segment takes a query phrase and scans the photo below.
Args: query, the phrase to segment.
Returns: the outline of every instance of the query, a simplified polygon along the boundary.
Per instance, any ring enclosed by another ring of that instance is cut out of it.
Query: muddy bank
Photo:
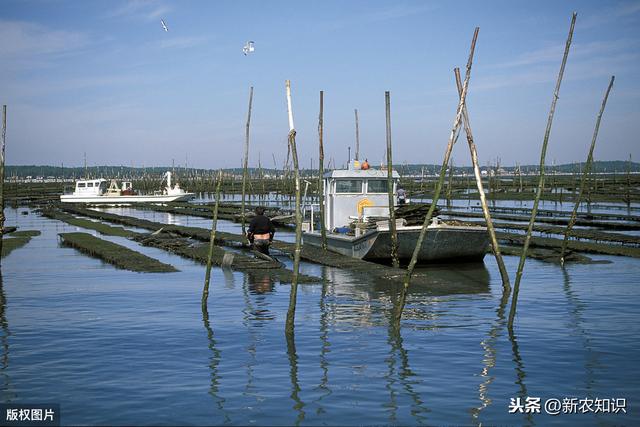
[[[70,211],[78,215],[83,215],[106,221],[153,230],[152,234],[138,233],[98,222],[79,218],[57,210],[49,209],[42,212],[45,216],[85,228],[95,230],[108,235],[121,235],[134,240],[146,246],[156,247],[199,262],[206,265],[208,253],[208,244],[195,242],[193,239],[205,242],[209,241],[210,231],[205,229],[190,227],[169,226],[159,223],[95,211],[83,208],[69,207]],[[226,267],[239,271],[262,270],[269,270],[270,276],[283,282],[291,282],[293,272],[283,267],[281,263],[258,258],[238,252],[233,252],[214,246],[212,262],[215,266]],[[233,241],[216,238],[216,243],[220,244],[225,243],[234,246],[241,246],[241,240],[239,236],[231,235]],[[300,274],[300,283],[319,282],[320,278]],[[216,232],[223,235],[227,233]]]
[[[1,256],[4,257],[11,253],[12,251],[21,247],[27,244],[32,238],[41,234],[39,230],[26,230],[22,231],[16,231],[6,235],[2,237],[3,241],[2,248],[2,252]]]
[[[78,218],[58,210],[50,209],[44,209],[39,213],[46,217],[64,222],[68,224],[83,228],[97,231],[104,235],[117,236],[129,238],[135,237],[138,233],[127,230],[122,227],[115,227],[99,222]]]
[[[281,263],[245,255],[239,252],[228,251],[214,245],[213,249],[212,264],[219,267],[226,267],[240,271],[261,271],[263,275],[268,275],[271,279],[278,280],[283,283],[291,283],[293,275],[292,271],[282,267]],[[162,231],[158,234],[138,235],[135,240],[146,246],[156,247],[199,262],[206,265],[208,256],[209,247],[208,243],[196,243],[185,238],[181,238],[172,233]],[[299,283],[320,283],[322,278],[299,274],[298,279]]]

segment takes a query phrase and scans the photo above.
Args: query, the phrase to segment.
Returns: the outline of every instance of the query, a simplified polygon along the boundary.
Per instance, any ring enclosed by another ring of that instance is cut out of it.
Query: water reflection
[[[211,373],[211,377],[209,393],[213,398],[218,409],[223,415],[225,423],[229,423],[231,420],[227,412],[224,407],[225,399],[221,396],[218,395],[219,391],[221,376],[218,369],[221,362],[221,353],[217,346],[213,330],[210,325],[208,309],[206,304],[202,304],[202,317],[204,326],[207,334],[208,346],[212,353],[210,360],[209,366]]]
[[[516,383],[519,387],[518,397],[524,402],[528,395],[527,389],[525,381],[526,375],[524,364],[521,357],[517,340],[517,337],[512,328],[507,328],[509,333],[509,340],[511,344],[513,356],[513,360],[515,363],[516,379]],[[524,414],[528,422],[528,425],[534,425],[534,423],[531,411]]]
[[[571,307],[571,313],[573,317],[571,324],[577,336],[581,337],[582,341],[582,349],[584,349],[586,354],[585,368],[586,374],[586,381],[585,388],[591,397],[590,393],[594,390],[594,378],[595,374],[594,370],[599,364],[597,356],[593,349],[589,332],[584,326],[583,313],[585,306],[579,299],[571,287],[570,277],[566,268],[562,268],[564,281],[563,288]]]
[[[301,389],[298,380],[298,364],[297,366],[298,357],[296,352],[294,328],[289,332],[285,333],[287,346],[287,352],[290,368],[291,393],[290,396],[294,403],[292,408],[297,414],[295,425],[299,425],[305,419],[304,403],[300,398],[300,393]]]
[[[243,289],[243,295],[245,302],[245,308],[244,312],[245,318],[245,324],[254,323],[254,326],[263,326],[262,321],[275,320],[275,314],[270,311],[271,300],[268,295],[274,291],[274,280],[268,270],[249,270],[244,274]]]
[[[414,384],[420,384],[420,377],[413,372],[410,367],[408,354],[403,345],[403,340],[400,327],[398,328],[393,315],[395,310],[388,310],[388,333],[389,355],[386,360],[388,364],[387,387],[390,395],[389,406],[390,410],[389,419],[389,423],[393,424],[397,424],[396,414],[398,407],[396,401],[396,393],[393,387],[396,381],[396,376],[406,394],[410,397],[412,401],[410,413],[417,423],[421,425],[426,424],[426,418],[424,414],[431,412],[425,405],[418,392],[414,391]],[[399,298],[395,295],[393,305],[397,306]],[[399,368],[396,368],[397,361],[401,362]]]
[[[318,384],[317,389],[323,392],[315,402],[318,406],[317,413],[320,414],[324,413],[325,411],[321,405],[321,401],[333,393],[329,387],[329,379],[328,375],[329,369],[329,364],[327,356],[330,350],[330,344],[328,336],[330,311],[327,300],[327,296],[329,292],[329,282],[327,279],[327,269],[324,267],[322,276],[323,278],[321,297],[319,302],[320,314],[320,338],[321,342],[320,357],[320,366],[322,373],[319,385]]]
[[[435,264],[422,266],[415,269],[408,291],[408,293],[416,297],[429,296],[438,296],[456,294],[470,294],[489,293],[490,275],[488,270],[483,261],[478,263]],[[389,280],[380,280],[375,283],[374,290],[386,293],[391,292],[390,287],[396,288],[395,283],[390,286]]]
[[[2,334],[0,338],[0,345],[2,353],[0,357],[0,370],[2,397],[2,402],[9,402],[16,397],[15,393],[11,391],[12,388],[9,376],[7,372],[9,365],[9,336],[11,335],[6,317],[6,297],[4,291],[2,274],[0,270],[0,327],[2,331]]]
[[[497,351],[495,347],[502,329],[506,324],[505,314],[506,308],[509,298],[509,292],[503,292],[498,309],[496,311],[497,317],[492,326],[486,338],[480,342],[484,352],[482,362],[483,366],[479,376],[483,379],[478,388],[478,395],[480,402],[480,406],[471,409],[472,418],[477,422],[482,411],[492,403],[492,399],[489,396],[489,387],[495,378],[490,371],[495,367],[497,358]]]
[[[407,293],[408,299],[403,314],[403,320],[417,320],[433,322],[446,316],[446,312],[442,310],[442,296],[458,294],[490,294],[489,284],[490,278],[489,272],[484,263],[471,263],[469,264],[441,264],[417,269]],[[354,273],[334,268],[326,268],[326,277],[333,283],[341,284],[334,288],[332,297],[337,302],[331,306],[330,314],[333,321],[340,323],[349,323],[360,326],[387,325],[386,312],[395,306],[394,300],[402,280],[365,278]]]

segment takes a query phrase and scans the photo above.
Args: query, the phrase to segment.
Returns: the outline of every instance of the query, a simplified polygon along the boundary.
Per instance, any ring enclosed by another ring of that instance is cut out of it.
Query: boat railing
[[[315,218],[314,212],[320,209],[320,205],[317,203],[309,203],[302,206],[303,231],[308,232],[314,232],[315,228]],[[307,217],[307,210],[309,214],[309,222],[305,221]]]

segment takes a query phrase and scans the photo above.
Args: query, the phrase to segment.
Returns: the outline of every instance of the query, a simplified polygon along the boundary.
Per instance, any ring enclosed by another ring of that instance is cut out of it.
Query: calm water
[[[7,208],[7,225],[41,230],[43,234],[2,260],[0,387],[3,402],[28,403],[52,402],[61,404],[63,424],[119,424],[352,425],[369,424],[638,425],[640,388],[639,297],[640,260],[602,256],[613,263],[571,266],[566,269],[532,260],[527,262],[520,295],[516,328],[510,336],[501,304],[501,285],[494,259],[487,257],[483,266],[432,268],[433,286],[413,287],[399,334],[388,326],[398,284],[375,284],[339,270],[304,264],[303,271],[323,278],[318,283],[299,287],[295,335],[287,338],[283,332],[290,287],[256,273],[247,274],[214,269],[207,314],[200,307],[204,268],[191,261],[117,237],[107,238],[178,267],[180,273],[146,274],[123,271],[58,245],[57,233],[78,230],[62,223]],[[627,398],[627,414],[548,415],[508,414],[509,399],[528,396],[542,398]],[[208,227],[208,220],[173,216],[174,220]],[[507,268],[514,273],[518,259],[506,257]],[[221,222],[220,228],[233,232],[238,225]],[[166,214],[139,212],[160,221]]]

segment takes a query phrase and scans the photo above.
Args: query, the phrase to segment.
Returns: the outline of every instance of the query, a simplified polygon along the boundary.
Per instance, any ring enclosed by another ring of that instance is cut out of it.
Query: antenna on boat
[[[359,110],[355,109],[355,121],[356,139],[356,143],[355,160],[359,160],[359,126],[358,115],[358,111]]]

